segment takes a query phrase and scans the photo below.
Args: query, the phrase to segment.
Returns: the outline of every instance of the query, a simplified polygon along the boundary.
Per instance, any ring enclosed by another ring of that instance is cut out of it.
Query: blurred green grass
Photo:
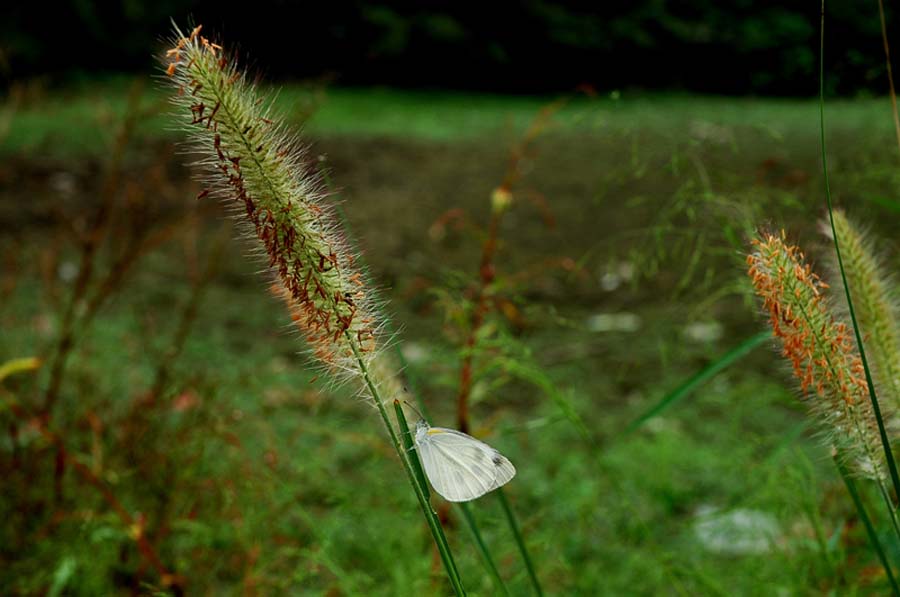
[[[791,100],[628,96],[617,98],[574,98],[530,156],[522,194],[502,233],[500,275],[528,271],[509,292],[526,325],[497,318],[486,328],[540,367],[584,420],[593,440],[588,442],[543,392],[509,371],[480,371],[474,394],[474,428],[513,460],[520,472],[508,488],[544,587],[550,595],[877,593],[871,558],[825,449],[811,433],[796,433],[805,416],[773,351],[758,350],[631,435],[622,430],[673,388],[762,327],[742,285],[741,247],[748,228],[782,222],[808,241],[821,214],[815,102]],[[62,397],[60,419],[78,456],[93,458],[92,435],[83,422],[91,412],[105,422],[98,439],[105,478],[131,510],[167,527],[157,535],[165,556],[197,592],[401,595],[442,593],[430,540],[372,411],[344,389],[315,380],[281,305],[268,294],[246,240],[230,242],[174,369],[166,402],[142,420],[139,406],[176,331],[178,314],[190,295],[190,272],[208,253],[223,213],[213,204],[194,207],[197,187],[172,151],[163,97],[148,87],[126,177],[153,207],[143,223],[166,217],[194,222],[147,256],[76,348]],[[371,270],[402,330],[402,345],[437,425],[452,425],[459,352],[453,318],[468,277],[476,273],[479,231],[434,226],[447,209],[461,208],[479,223],[506,164],[510,145],[549,99],[285,86],[278,103],[318,141]],[[0,305],[0,360],[45,353],[59,329],[60,301],[72,281],[66,274],[76,262],[69,225],[94,209],[112,131],[126,109],[127,80],[51,92],[28,92],[13,112],[0,151],[10,159],[0,171],[0,248],[5,256]],[[24,431],[18,449],[6,435],[0,442],[5,480],[0,585],[16,593],[39,593],[60,577],[71,595],[125,591],[138,565],[130,540],[95,492],[70,473],[63,504],[52,503],[52,453]],[[833,102],[829,109],[835,159],[835,184],[846,202],[890,239],[898,224],[891,211],[866,197],[896,197],[898,179],[888,102],[876,99]],[[512,594],[527,594],[529,584],[495,500],[483,499],[472,507]],[[473,594],[489,595],[493,588],[460,521],[450,520],[448,531],[465,582]],[[775,524],[775,534],[759,537],[745,528],[711,539],[716,514]],[[558,226],[549,229],[526,199],[528,189],[545,197]],[[39,394],[48,373],[9,386],[24,400]],[[569,273],[542,264],[550,257],[571,257],[583,270]],[[27,460],[11,465],[16,448]]]
[[[293,124],[304,124],[304,133],[314,136],[382,136],[435,141],[453,141],[482,138],[504,131],[522,132],[529,124],[537,111],[559,97],[513,96],[437,91],[410,91],[385,88],[329,88],[303,84],[287,84],[267,91],[276,99],[276,108]],[[713,119],[716,125],[751,127],[779,142],[789,135],[807,137],[815,132],[808,125],[816,113],[815,100],[645,94],[616,92],[595,96],[573,93],[554,121],[561,130],[589,134],[615,133],[630,130],[651,130],[658,134],[682,134],[689,123]],[[34,86],[8,92],[3,108],[6,132],[0,136],[0,155],[19,154],[48,157],[96,156],[108,140],[112,125],[125,114],[131,79],[113,78],[52,90]],[[832,100],[829,104],[830,130],[860,132],[881,137],[892,134],[889,100],[882,98]],[[165,92],[160,84],[140,82],[145,115],[138,121],[137,139],[179,139],[169,114]]]

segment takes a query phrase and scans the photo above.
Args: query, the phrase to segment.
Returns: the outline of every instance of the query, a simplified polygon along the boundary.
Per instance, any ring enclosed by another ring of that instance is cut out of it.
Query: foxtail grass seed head
[[[252,235],[257,238],[275,279],[274,292],[286,300],[294,322],[309,344],[311,353],[333,373],[359,373],[360,363],[372,359],[379,341],[379,323],[366,281],[354,264],[355,258],[341,234],[332,210],[323,200],[325,195],[321,180],[307,165],[303,148],[272,111],[272,102],[260,94],[222,47],[203,36],[199,25],[187,36],[177,29],[166,59],[166,75],[176,91],[172,101],[181,113],[181,119],[205,172],[204,181],[208,188],[201,196],[211,195],[228,203],[248,223]]]
[[[833,210],[834,224],[839,240],[844,263],[844,271],[872,373],[877,394],[897,415],[900,408],[900,324],[897,297],[892,291],[896,284],[885,272],[866,232],[849,220],[843,211]],[[840,270],[835,258],[829,276],[834,284],[840,283]],[[830,238],[834,238],[828,221],[822,223],[822,231]]]
[[[466,594],[439,520],[428,502],[427,488],[421,485],[397,429],[397,424],[388,415],[387,401],[399,399],[398,378],[383,348],[374,294],[368,287],[328,205],[324,201],[321,181],[305,163],[303,150],[272,112],[271,107],[221,47],[203,36],[199,26],[186,36],[175,27],[176,36],[166,55],[166,73],[176,91],[172,101],[181,111],[183,122],[205,169],[209,195],[216,196],[237,209],[259,243],[275,279],[272,292],[285,301],[297,327],[305,337],[314,356],[326,367],[330,378],[354,380],[379,413],[427,522],[456,595]]]
[[[813,413],[819,417],[829,440],[853,470],[865,477],[883,479],[885,470],[877,423],[873,414],[862,362],[855,349],[852,330],[835,319],[827,305],[824,292],[829,287],[813,272],[798,247],[787,244],[783,230],[780,235],[762,232],[753,242],[753,251],[747,258],[748,272],[757,295],[761,298],[775,337],[780,341],[783,355],[789,362]]]

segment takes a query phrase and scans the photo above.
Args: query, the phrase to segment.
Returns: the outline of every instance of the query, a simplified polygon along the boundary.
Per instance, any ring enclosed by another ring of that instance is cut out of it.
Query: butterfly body
[[[507,483],[517,473],[512,463],[498,451],[485,443],[457,430],[431,426],[420,420],[416,427],[415,444],[424,470],[434,490],[447,500],[453,502],[460,502],[473,500]]]

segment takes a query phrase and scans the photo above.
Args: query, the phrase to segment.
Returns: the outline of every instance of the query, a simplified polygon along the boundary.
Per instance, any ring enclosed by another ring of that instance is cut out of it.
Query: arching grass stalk
[[[295,136],[275,120],[270,104],[219,46],[200,35],[200,26],[186,36],[176,27],[172,47],[166,54],[166,72],[176,91],[172,101],[181,111],[181,119],[204,169],[207,188],[199,197],[215,196],[237,209],[251,236],[255,237],[274,277],[273,289],[287,302],[295,323],[308,344],[310,352],[332,379],[351,381],[376,408],[415,493],[439,551],[455,594],[466,594],[440,522],[430,505],[388,412],[385,400],[398,392],[397,376],[381,350],[388,344],[383,335],[384,319],[363,275],[324,196],[320,176],[306,163],[305,153]]]
[[[549,124],[553,116],[569,100],[561,99],[545,106],[533,120],[520,143],[512,150],[508,166],[502,182],[491,194],[491,212],[484,241],[478,271],[478,278],[473,290],[473,304],[469,317],[469,326],[462,353],[459,389],[457,400],[457,425],[461,431],[468,432],[470,427],[469,404],[474,381],[474,361],[478,346],[479,333],[491,310],[491,297],[497,273],[494,263],[500,243],[500,227],[505,215],[509,212],[514,200],[513,190],[521,176],[520,162],[527,155],[529,147]],[[503,508],[506,520],[523,560],[533,587],[538,596],[543,594],[534,566],[523,538],[514,512],[501,487],[495,492]],[[573,409],[568,409],[565,400],[559,398],[557,401],[585,438],[589,438],[589,432]],[[461,508],[479,546],[483,545],[470,512],[464,504]],[[559,395],[551,383],[541,384],[542,379],[538,380],[531,374],[532,380],[543,386],[549,395],[556,399]],[[494,571],[492,560],[487,560]]]
[[[535,568],[531,559],[514,513],[502,488],[495,492],[498,500],[500,503],[523,560],[525,564],[532,587],[538,597],[543,597],[543,592]]]
[[[489,574],[498,594],[509,595],[509,590],[500,574],[490,550],[485,542],[473,513],[469,504],[465,502],[459,502],[455,504],[471,534],[484,566]],[[411,390],[416,399],[418,407],[426,422],[430,422],[426,406],[421,399],[421,393],[417,391],[417,381],[402,352],[398,347],[396,351],[396,357],[402,368],[406,373]],[[428,485],[421,468],[417,455],[412,460],[418,471],[425,489],[425,494],[429,495]],[[403,439],[408,438],[407,452],[414,450],[412,436],[407,428]],[[406,427],[406,422],[399,404],[395,404],[395,408],[399,409],[398,420]]]
[[[885,56],[886,72],[889,85],[889,89],[895,132],[897,138],[898,148],[900,150],[900,114],[898,110],[896,92],[893,78],[889,44],[886,26],[886,21],[883,0],[878,0],[878,4],[882,39]]]
[[[491,552],[484,540],[477,522],[468,503],[464,502],[459,502],[455,504],[472,536],[473,541],[498,594],[509,595],[509,591],[500,574]],[[399,344],[393,344],[395,358],[400,370],[404,372],[409,390],[422,417],[430,423],[427,407],[421,397],[415,375],[404,356]],[[414,450],[413,440],[404,415],[401,404],[395,400],[395,410],[399,409],[397,416],[402,438],[408,455]],[[425,496],[430,498],[430,490],[421,467],[417,454],[410,458]],[[342,228],[349,233],[352,231],[343,209],[338,205],[334,211],[341,223]],[[331,187],[327,172],[323,175],[329,187]]]
[[[867,513],[854,481],[850,472],[837,456],[835,455],[834,461],[850,494],[860,518],[864,525],[870,543],[875,550],[888,578],[892,591],[895,596],[900,596],[900,588],[898,586],[891,567],[888,561],[884,550],[878,538],[878,535]]]
[[[885,427],[874,383],[868,362],[858,323],[843,261],[840,242],[837,234],[828,172],[825,130],[824,69],[825,9],[825,0],[821,1],[820,36],[819,89],[820,141],[824,188],[834,248],[849,313],[859,354],[864,372],[873,414],[876,421],[885,458],[895,495],[900,497],[900,478]],[[895,509],[890,507],[892,517],[896,516]]]

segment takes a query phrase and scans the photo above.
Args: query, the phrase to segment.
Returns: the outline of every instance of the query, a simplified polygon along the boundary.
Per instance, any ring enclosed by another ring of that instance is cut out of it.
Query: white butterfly
[[[430,426],[421,419],[416,426],[415,445],[425,472],[435,491],[448,501],[460,502],[473,500],[507,483],[517,473],[512,463],[495,449],[484,443],[462,432],[450,429]]]

